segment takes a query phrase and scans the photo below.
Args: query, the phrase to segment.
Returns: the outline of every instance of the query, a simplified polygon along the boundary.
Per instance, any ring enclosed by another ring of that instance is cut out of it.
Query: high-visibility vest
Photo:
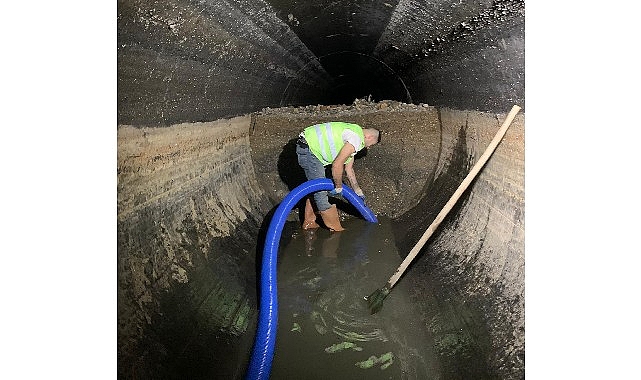
[[[327,122],[310,126],[304,129],[304,136],[311,152],[322,162],[324,166],[332,163],[344,145],[342,134],[346,128],[356,133],[361,139],[361,143],[359,147],[355,147],[356,152],[365,147],[363,129],[357,124],[341,122]],[[351,155],[344,163],[348,163],[352,158]]]

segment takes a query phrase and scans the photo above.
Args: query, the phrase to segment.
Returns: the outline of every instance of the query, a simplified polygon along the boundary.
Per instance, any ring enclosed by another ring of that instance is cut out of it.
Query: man
[[[364,194],[357,181],[353,167],[354,157],[358,151],[378,143],[381,135],[379,130],[372,128],[363,128],[357,124],[342,122],[329,122],[309,126],[300,133],[296,149],[299,164],[303,169],[308,180],[320,178],[325,178],[325,166],[330,165],[335,189],[328,193],[333,196],[340,196],[342,189],[342,182],[343,174],[345,172],[352,188],[357,195],[364,199]],[[327,191],[320,191],[313,194],[315,203],[325,225],[333,231],[343,231],[336,206],[329,203]],[[311,229],[320,227],[316,222],[316,215],[309,198],[306,198],[303,229]]]

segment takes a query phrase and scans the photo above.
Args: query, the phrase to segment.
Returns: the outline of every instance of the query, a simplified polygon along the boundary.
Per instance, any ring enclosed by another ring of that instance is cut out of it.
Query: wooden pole
[[[505,121],[488,146],[485,151],[454,193],[416,244],[409,253],[395,272],[388,281],[388,288],[391,289],[400,278],[411,262],[418,253],[458,200],[462,194],[477,175],[488,160],[502,139],[511,123],[521,107],[514,105],[507,116]]]

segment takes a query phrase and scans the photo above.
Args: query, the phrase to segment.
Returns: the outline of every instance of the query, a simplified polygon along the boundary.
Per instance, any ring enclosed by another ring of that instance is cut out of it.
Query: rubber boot
[[[307,198],[305,203],[304,220],[302,227],[304,231],[305,230],[318,228],[320,227],[318,223],[316,221],[316,215],[314,212],[311,202],[309,198]]]
[[[331,230],[336,232],[345,230],[341,224],[336,205],[332,205],[328,210],[320,211],[321,216],[325,226]]]

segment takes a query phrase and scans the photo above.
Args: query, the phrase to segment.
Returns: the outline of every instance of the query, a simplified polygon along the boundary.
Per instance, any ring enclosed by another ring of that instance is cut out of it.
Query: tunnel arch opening
[[[413,104],[412,97],[403,79],[388,64],[372,55],[354,51],[338,51],[319,57],[321,64],[335,79],[335,85],[330,87],[331,99],[337,104],[350,104],[354,99],[370,97],[376,100],[395,100]]]
[[[327,86],[326,105],[335,104],[350,104],[356,99],[366,98],[377,100],[393,100],[408,103],[413,103],[411,94],[403,78],[392,68],[383,61],[371,55],[360,52],[343,50],[326,54],[304,65],[298,72],[304,71],[312,62],[317,62],[327,71],[331,78],[331,82]],[[280,106],[285,106],[288,100],[296,98],[295,89],[291,86],[293,78],[288,81],[279,102]]]

